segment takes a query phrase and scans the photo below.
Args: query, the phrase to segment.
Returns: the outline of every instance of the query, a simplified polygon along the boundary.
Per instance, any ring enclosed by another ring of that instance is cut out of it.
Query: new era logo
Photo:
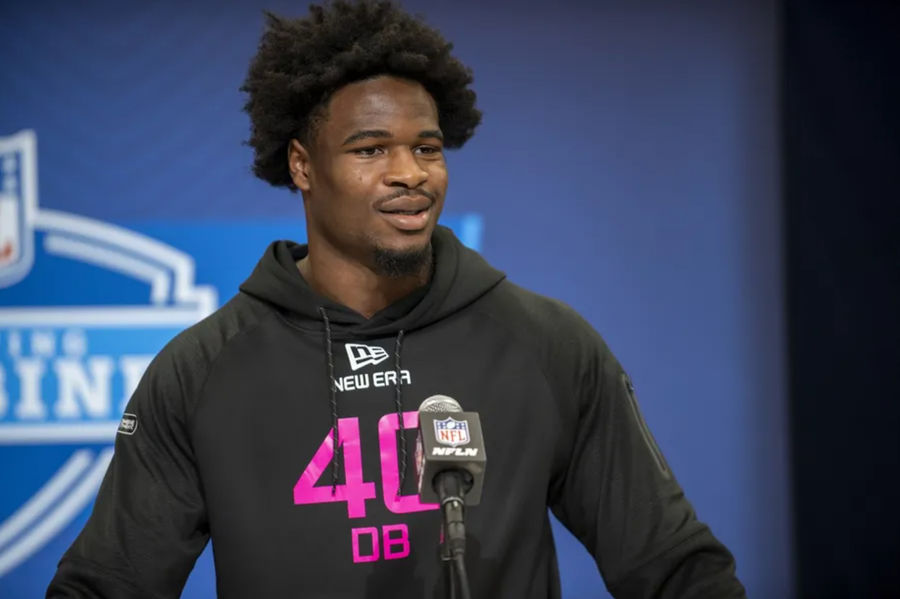
[[[379,364],[389,357],[387,351],[380,347],[360,344],[347,344],[345,345],[352,370],[355,371],[365,366]]]

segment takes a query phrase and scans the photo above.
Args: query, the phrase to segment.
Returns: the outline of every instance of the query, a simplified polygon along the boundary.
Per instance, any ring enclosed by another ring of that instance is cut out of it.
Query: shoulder
[[[501,323],[523,342],[529,344],[542,355],[543,360],[553,371],[559,368],[581,370],[616,361],[602,337],[587,320],[565,302],[528,290],[507,280],[498,285],[487,297],[481,308],[491,319]]]
[[[197,364],[210,364],[226,344],[243,331],[256,325],[262,318],[271,313],[271,308],[259,300],[240,292],[212,314],[181,332],[168,343],[160,355],[176,361],[190,361]]]
[[[545,340],[565,337],[571,341],[581,341],[589,343],[602,342],[600,335],[577,311],[563,301],[528,290],[506,279],[493,290],[485,305],[484,309],[495,318],[508,322],[510,326],[523,327],[532,335]]]
[[[192,403],[196,400],[205,382],[211,366],[225,347],[242,332],[251,328],[272,312],[264,303],[240,292],[214,313],[178,334],[158,353],[149,366],[132,401],[173,402],[181,403],[180,409],[187,413],[193,412]]]

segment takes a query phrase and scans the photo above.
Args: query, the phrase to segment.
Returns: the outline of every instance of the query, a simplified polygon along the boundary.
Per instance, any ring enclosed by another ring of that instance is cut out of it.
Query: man
[[[618,597],[743,597],[731,556],[698,521],[639,415],[630,381],[598,335],[567,306],[518,288],[437,224],[447,188],[444,148],[462,146],[479,122],[469,71],[449,54],[450,46],[438,33],[387,2],[336,3],[295,21],[272,16],[245,85],[257,176],[303,194],[309,244],[272,243],[239,294],[214,315],[178,336],[155,358],[126,410],[135,417],[133,434],[118,436],[115,455],[87,526],[63,558],[48,597],[177,597],[200,550],[212,539],[219,597],[446,597],[448,581],[438,551],[440,514],[416,496],[411,447],[420,400],[439,393],[457,398],[467,410],[480,412],[490,462],[481,504],[467,511],[467,567],[473,597],[547,598],[561,596],[547,506],[592,552],[611,592]]]

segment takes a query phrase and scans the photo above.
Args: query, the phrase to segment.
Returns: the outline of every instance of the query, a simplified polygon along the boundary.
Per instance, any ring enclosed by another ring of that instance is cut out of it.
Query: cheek
[[[369,193],[370,189],[377,177],[372,168],[367,168],[363,165],[357,165],[346,169],[341,174],[339,182],[340,187],[349,195],[361,195]]]
[[[326,200],[329,204],[327,208],[328,217],[333,223],[339,222],[343,228],[356,229],[367,225],[372,216],[371,211],[371,202],[377,195],[379,191],[377,185],[373,185],[373,176],[367,169],[345,169],[339,176],[332,179],[329,186],[330,195]]]
[[[342,204],[352,204],[368,196],[372,178],[371,174],[367,169],[356,166],[337,169],[333,172],[328,173],[327,182],[328,194],[334,202]]]
[[[436,164],[433,168],[429,169],[429,178],[434,188],[442,194],[446,190],[448,183],[448,176],[445,164]]]

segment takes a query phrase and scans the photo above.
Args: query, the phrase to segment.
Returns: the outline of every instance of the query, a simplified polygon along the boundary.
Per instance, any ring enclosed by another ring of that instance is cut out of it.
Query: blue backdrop
[[[774,2],[617,2],[405,2],[454,41],[457,55],[472,67],[484,123],[464,149],[449,156],[448,221],[513,281],[572,304],[601,332],[634,379],[647,421],[698,513],[737,556],[739,574],[753,597],[789,597],[792,581],[787,455],[777,132],[776,12]],[[54,2],[36,0],[0,4],[0,251],[6,239],[11,249],[0,260],[0,597],[38,597],[61,555],[85,520],[122,402],[142,367],[167,338],[232,295],[270,238],[303,238],[301,198],[252,178],[241,84],[262,28],[261,8],[300,15],[306,4],[285,2]],[[606,596],[592,560],[566,532],[557,526],[564,595],[573,598]],[[214,597],[208,555],[193,574],[184,597]]]

